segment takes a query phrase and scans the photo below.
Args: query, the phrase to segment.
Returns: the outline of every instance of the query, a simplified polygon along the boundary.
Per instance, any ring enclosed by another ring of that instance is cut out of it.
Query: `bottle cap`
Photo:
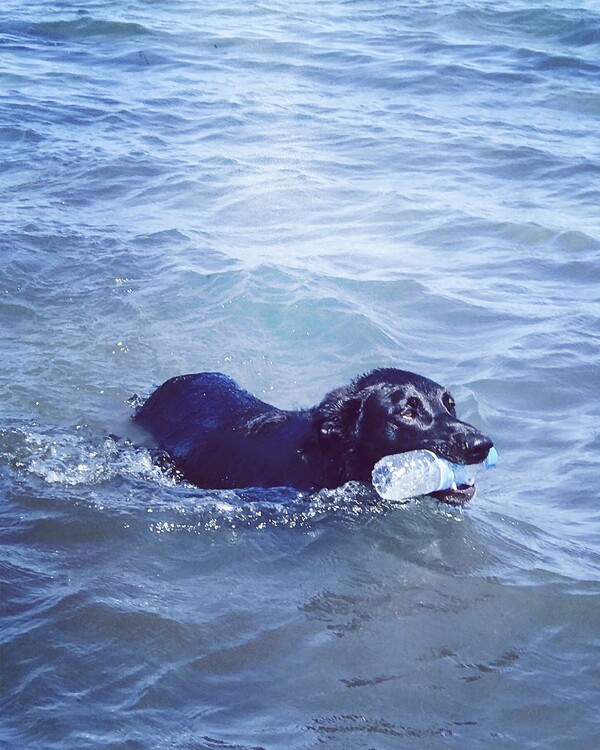
[[[498,461],[498,453],[495,447],[492,445],[487,456],[483,463],[485,468],[492,468],[496,466]]]

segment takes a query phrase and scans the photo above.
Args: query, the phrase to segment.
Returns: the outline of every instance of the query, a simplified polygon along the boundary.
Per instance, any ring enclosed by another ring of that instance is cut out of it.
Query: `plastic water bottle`
[[[473,473],[479,467],[491,468],[496,465],[498,457],[497,450],[493,446],[483,463],[474,465],[452,464],[429,450],[420,450],[387,456],[381,459],[375,466],[372,473],[372,482],[379,495],[388,500],[402,500],[474,482]]]

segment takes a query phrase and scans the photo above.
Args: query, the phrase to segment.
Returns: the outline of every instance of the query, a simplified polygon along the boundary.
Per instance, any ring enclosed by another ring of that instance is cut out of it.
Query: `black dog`
[[[490,439],[456,417],[454,400],[445,388],[423,376],[387,367],[359,377],[348,385],[331,391],[319,405],[309,409],[293,411],[281,410],[258,399],[222,373],[199,373],[172,378],[158,388],[132,418],[154,437],[158,448],[166,452],[183,477],[202,489],[288,486],[303,490],[337,487],[351,480],[368,482],[375,463],[385,455],[426,448],[454,463],[476,464],[484,460],[492,446]],[[437,493],[437,498],[453,503],[462,503],[474,496],[474,488],[465,486],[457,490]]]

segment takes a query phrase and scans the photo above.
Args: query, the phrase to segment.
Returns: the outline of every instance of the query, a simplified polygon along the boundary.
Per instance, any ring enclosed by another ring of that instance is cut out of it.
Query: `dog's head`
[[[446,388],[431,380],[416,374],[387,367],[359,377],[349,385],[331,392],[316,409],[315,420],[318,441],[331,469],[339,465],[342,481],[356,480],[369,481],[374,464],[384,456],[421,449],[430,450],[450,462],[464,464],[478,464],[485,460],[493,444],[491,440],[472,426],[456,418],[455,401]],[[442,491],[435,494],[438,499],[455,504],[462,504],[475,495],[475,486],[463,486],[454,491]]]

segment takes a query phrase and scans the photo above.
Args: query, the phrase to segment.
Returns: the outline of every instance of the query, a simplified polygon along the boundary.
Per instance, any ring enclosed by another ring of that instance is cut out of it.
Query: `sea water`
[[[600,9],[592,0],[399,2],[388,0],[193,2],[9,0],[2,5],[0,31],[0,188],[2,195],[0,273],[0,747],[67,750],[86,748],[286,750],[432,748],[597,749],[600,690],[600,523],[598,514],[600,299]],[[412,369],[451,387],[461,416],[491,436],[503,458],[500,468],[480,475],[476,497],[462,512],[426,499],[405,507],[381,501],[366,484],[306,496],[289,490],[209,492],[178,484],[157,467],[129,430],[130,400],[177,373],[223,370],[266,401],[282,407],[308,406],[358,373],[383,364]]]

